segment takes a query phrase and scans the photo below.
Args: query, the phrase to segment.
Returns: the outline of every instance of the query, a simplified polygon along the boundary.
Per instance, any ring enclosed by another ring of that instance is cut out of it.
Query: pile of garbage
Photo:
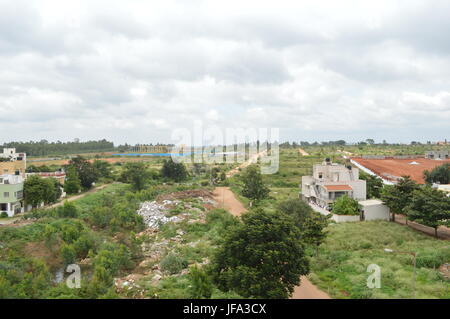
[[[161,204],[155,201],[149,202],[143,202],[140,207],[140,209],[136,212],[143,217],[145,223],[149,228],[158,229],[162,225],[171,221],[176,222],[180,220],[178,216],[167,217],[165,213],[168,209],[166,206],[173,205],[175,202],[168,200],[163,200]]]

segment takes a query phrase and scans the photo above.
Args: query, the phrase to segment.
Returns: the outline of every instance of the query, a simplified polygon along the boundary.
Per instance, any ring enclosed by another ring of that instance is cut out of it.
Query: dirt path
[[[309,156],[310,154],[305,151],[301,148],[298,149],[299,153],[303,156]]]
[[[226,176],[227,178],[231,177],[236,174],[239,173],[239,168],[243,169],[244,168],[252,164],[257,162],[258,157],[259,157],[266,153],[268,151],[264,150],[266,151],[262,151],[252,156],[246,161],[238,166],[239,167],[234,168],[227,173]]]
[[[223,208],[228,211],[235,216],[239,216],[243,213],[247,211],[243,204],[236,198],[235,194],[231,191],[229,187],[216,187],[213,193],[214,200],[218,203],[218,207]]]
[[[59,202],[49,206],[43,207],[43,209],[48,209],[57,207],[63,205],[66,200],[69,202],[79,199],[89,194],[91,194],[103,189],[111,184],[105,184],[100,186],[99,186],[92,189],[88,191],[81,194],[70,197],[66,199],[63,199]]]
[[[322,291],[309,281],[309,279],[305,276],[301,276],[301,285],[295,287],[293,294],[291,298],[292,299],[331,299],[331,297],[326,293]]]
[[[41,209],[46,209],[55,208],[59,206],[63,205],[66,200],[70,202],[81,198],[89,194],[94,193],[106,187],[111,184],[106,184],[99,186],[92,189],[84,193],[70,197],[66,199],[63,199],[59,202],[49,206],[42,207]],[[11,219],[4,220],[0,220],[0,226],[23,226],[32,223],[32,221],[26,220],[22,220],[22,216],[20,214],[19,216],[11,218]]]
[[[216,187],[213,193],[214,200],[216,200],[218,204],[218,207],[228,210],[231,214],[235,216],[239,216],[243,213],[247,211],[243,204],[236,198],[235,194],[231,191],[229,187]],[[291,299],[332,299],[329,295],[322,291],[310,282],[306,276],[302,276],[300,286],[296,286]]]

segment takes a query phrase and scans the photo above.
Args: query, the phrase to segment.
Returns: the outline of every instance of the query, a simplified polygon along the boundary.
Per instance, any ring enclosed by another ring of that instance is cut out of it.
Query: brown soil
[[[246,168],[248,166],[254,163],[256,163],[258,158],[267,152],[268,151],[263,151],[259,153],[254,155],[249,159],[243,163],[238,166],[239,167],[234,168],[227,173],[226,176],[227,178],[231,177],[240,172],[239,168],[240,169]]]
[[[234,194],[229,187],[216,187],[213,193],[214,199],[217,203],[219,207],[224,209],[228,211],[235,216],[239,216],[243,213],[247,211],[243,204],[236,198]]]
[[[326,293],[322,291],[310,282],[308,278],[306,276],[302,276],[301,278],[301,282],[300,286],[296,286],[292,295],[291,299],[331,299],[331,297]]]
[[[352,157],[351,159],[365,167],[384,179],[395,181],[402,176],[406,175],[418,183],[423,184],[425,183],[423,176],[424,170],[430,170],[445,163],[450,163],[450,160],[435,160],[424,158],[398,159],[391,158],[379,159],[367,159],[356,157]],[[412,162],[416,162],[419,164],[409,164]]]
[[[301,148],[298,149],[298,150],[301,155],[303,156],[307,156],[310,154],[308,153]]]
[[[55,269],[61,266],[62,260],[51,250],[42,242],[29,242],[24,246],[24,251],[27,256],[32,257],[38,259],[44,260],[51,269]],[[54,248],[54,252],[58,250],[58,248]]]

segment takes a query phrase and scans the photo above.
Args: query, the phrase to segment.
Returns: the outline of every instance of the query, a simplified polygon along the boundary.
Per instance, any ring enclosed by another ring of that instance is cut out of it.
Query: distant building
[[[433,184],[432,187],[447,193],[447,197],[448,195],[450,198],[450,184]]]
[[[302,186],[301,195],[304,200],[315,204],[323,208],[328,208],[335,200],[341,196],[346,195],[356,200],[366,200],[366,180],[359,180],[359,168],[332,163],[328,158],[321,164],[315,164],[313,167],[313,176],[302,176]]]
[[[63,171],[57,171],[55,172],[36,172],[26,173],[26,178],[27,178],[32,175],[37,175],[43,178],[53,178],[57,180],[61,185],[64,185],[66,176],[66,173]]]
[[[384,204],[381,200],[375,199],[371,199],[369,200],[359,201],[360,213],[360,220],[366,220],[364,221],[375,220],[390,220],[390,211],[389,207]]]
[[[16,153],[16,148],[4,148],[2,153],[0,153],[0,174],[9,175],[7,174],[15,175],[19,175],[25,178],[26,164],[26,153]]]
[[[436,151],[429,151],[425,153],[425,157],[429,159],[433,159],[440,160],[449,159],[450,157],[450,152],[446,150],[438,150]]]
[[[0,212],[6,212],[10,218],[15,215],[14,214],[23,212],[23,195],[24,179],[19,175],[0,175]]]

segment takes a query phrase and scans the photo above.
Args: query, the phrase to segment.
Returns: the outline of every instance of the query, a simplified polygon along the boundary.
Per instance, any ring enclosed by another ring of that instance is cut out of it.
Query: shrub
[[[212,296],[213,286],[211,280],[206,272],[199,268],[195,266],[190,268],[189,275],[189,279],[191,283],[189,291],[190,298],[197,299],[208,298],[208,299]]]
[[[63,218],[76,218],[78,214],[78,212],[77,208],[74,203],[66,201],[65,201],[63,206],[58,207],[57,212],[58,217]]]
[[[335,202],[333,206],[332,212],[335,214],[340,215],[359,215],[359,206],[357,201],[351,198],[346,195],[339,197]]]
[[[9,215],[5,212],[1,212],[0,214],[0,218],[7,218],[8,216]]]
[[[65,264],[71,264],[75,261],[76,257],[77,254],[74,246],[69,244],[63,244],[61,247],[60,251],[61,257],[62,257]]]
[[[188,266],[188,264],[186,260],[178,255],[173,253],[169,253],[169,254],[165,256],[162,260],[160,264],[162,270],[170,274],[175,274],[180,272],[180,271]]]

